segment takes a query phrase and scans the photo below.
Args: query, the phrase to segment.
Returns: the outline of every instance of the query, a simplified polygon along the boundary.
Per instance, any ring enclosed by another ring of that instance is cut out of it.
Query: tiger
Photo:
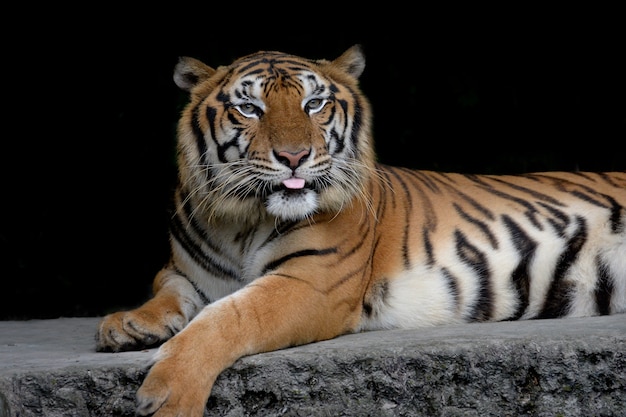
[[[136,308],[103,315],[96,331],[96,351],[111,352],[156,348],[136,396],[136,415],[173,416],[202,416],[217,376],[243,356],[332,339],[345,334],[388,329],[413,329],[454,324],[604,315],[626,312],[626,172],[551,171],[507,174],[437,172],[380,163],[374,148],[372,107],[359,84],[365,65],[364,48],[357,43],[333,59],[312,59],[271,50],[252,53],[215,68],[191,57],[180,57],[174,68],[174,82],[189,99],[181,110],[176,133],[178,184],[173,192],[169,234],[171,257],[153,279],[153,295]]]

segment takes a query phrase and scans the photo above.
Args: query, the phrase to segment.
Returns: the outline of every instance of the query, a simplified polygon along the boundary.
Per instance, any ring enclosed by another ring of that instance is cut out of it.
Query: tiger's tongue
[[[283,183],[287,188],[292,189],[299,189],[303,188],[305,184],[305,180],[301,178],[292,177],[283,181]]]

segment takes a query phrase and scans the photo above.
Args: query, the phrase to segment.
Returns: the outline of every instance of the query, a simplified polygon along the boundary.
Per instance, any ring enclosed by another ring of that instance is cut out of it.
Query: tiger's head
[[[175,83],[191,95],[178,124],[178,161],[183,201],[195,201],[195,208],[206,214],[208,219],[225,218],[240,221],[255,221],[269,215],[281,220],[300,220],[321,212],[328,213],[336,212],[348,206],[354,198],[366,198],[365,180],[373,173],[375,159],[370,130],[371,114],[369,104],[359,89],[358,78],[364,69],[365,61],[360,45],[355,45],[334,60],[313,60],[278,52],[259,52],[238,59],[230,65],[214,69],[193,58],[182,57],[174,70]]]

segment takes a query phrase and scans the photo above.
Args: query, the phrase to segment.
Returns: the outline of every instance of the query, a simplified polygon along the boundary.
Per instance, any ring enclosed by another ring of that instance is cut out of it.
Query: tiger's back
[[[138,393],[138,415],[201,415],[216,377],[241,356],[332,338],[346,333],[370,329],[411,328],[456,323],[626,313],[626,172],[549,172],[520,175],[473,175],[414,170],[378,164],[374,153],[369,102],[359,88],[358,79],[365,67],[364,54],[356,45],[334,60],[312,60],[279,52],[261,51],[214,69],[193,58],[181,58],[173,79],[190,97],[177,126],[179,181],[174,197],[175,211],[170,225],[171,258],[154,279],[154,296],[138,308],[106,315],[97,330],[96,344],[98,351],[119,351],[160,345],[152,367]]]

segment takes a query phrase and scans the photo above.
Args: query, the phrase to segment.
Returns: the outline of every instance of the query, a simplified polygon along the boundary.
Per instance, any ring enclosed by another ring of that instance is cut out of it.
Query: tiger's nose
[[[310,150],[301,150],[303,151],[296,152],[282,151],[275,153],[276,158],[282,163],[287,166],[291,168],[292,170],[298,167],[306,157],[310,154]]]

